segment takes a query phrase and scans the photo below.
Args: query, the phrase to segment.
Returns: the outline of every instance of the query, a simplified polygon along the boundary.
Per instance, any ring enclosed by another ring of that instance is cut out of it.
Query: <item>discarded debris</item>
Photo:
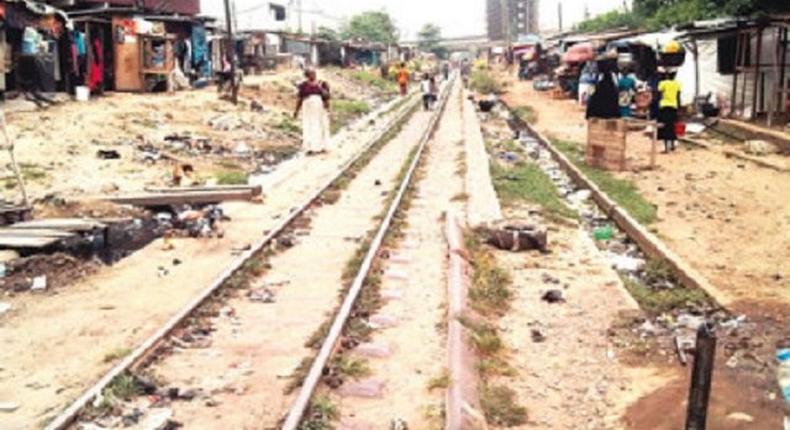
[[[10,413],[15,411],[21,406],[17,403],[13,402],[0,402],[0,412],[6,413]]]
[[[33,291],[41,291],[46,290],[47,286],[47,280],[46,275],[40,275],[42,276],[37,276],[33,278],[32,283],[30,289]]]
[[[486,238],[486,242],[499,249],[515,252],[531,250],[547,251],[547,232],[545,227],[535,226],[525,221],[515,220],[506,220],[495,223],[489,227],[483,227],[481,229]]]
[[[0,302],[0,316],[11,310],[12,306],[10,303],[2,302]]]
[[[97,156],[99,159],[108,160],[121,159],[121,155],[118,151],[114,150],[98,150],[97,152]]]
[[[275,296],[273,292],[267,288],[260,288],[262,289],[251,290],[248,295],[248,297],[251,301],[255,301],[265,303],[275,303]]]
[[[565,301],[562,291],[558,290],[550,290],[542,295],[542,300],[547,302],[551,304],[560,303]]]
[[[537,343],[541,343],[545,341],[546,337],[540,330],[536,329],[532,329],[531,332],[531,337],[533,342]]]

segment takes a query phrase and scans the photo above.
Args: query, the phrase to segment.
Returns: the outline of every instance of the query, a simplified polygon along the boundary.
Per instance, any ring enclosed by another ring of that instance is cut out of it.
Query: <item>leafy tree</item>
[[[790,2],[785,0],[781,1],[771,0],[634,0],[632,12],[613,11],[582,22],[578,28],[584,31],[602,31],[620,27],[639,28],[654,30],[699,20],[710,19],[728,16],[754,16],[769,13],[775,13],[790,12]]]
[[[340,41],[340,36],[337,31],[331,28],[320,26],[316,32],[315,37],[319,39],[324,40],[331,42],[336,42]]]
[[[341,32],[343,37],[347,39],[354,38],[361,38],[372,42],[389,43],[396,43],[400,35],[398,29],[390,15],[383,11],[369,11],[353,16],[349,21],[343,25]]]
[[[421,51],[434,53],[440,58],[445,58],[448,52],[445,47],[440,46],[441,36],[441,28],[434,24],[429,23],[424,25],[418,33],[418,46]]]

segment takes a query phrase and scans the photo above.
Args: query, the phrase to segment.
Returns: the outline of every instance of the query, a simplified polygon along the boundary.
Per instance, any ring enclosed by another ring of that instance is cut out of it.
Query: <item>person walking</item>
[[[401,63],[400,67],[397,73],[397,80],[400,90],[401,96],[406,96],[408,92],[408,86],[410,78],[410,73],[405,63]]]
[[[425,111],[431,110],[434,95],[433,88],[435,85],[435,83],[432,84],[432,79],[426,72],[422,77],[421,84],[420,82],[422,96],[423,100],[423,106]]]
[[[328,152],[331,137],[329,113],[331,95],[329,85],[324,81],[319,81],[315,70],[307,69],[304,74],[306,80],[299,85],[297,105],[294,115],[295,119],[302,113],[302,122],[303,146],[308,155]]]
[[[665,79],[659,82],[658,89],[660,96],[658,118],[659,127],[658,134],[658,138],[664,141],[666,153],[676,150],[676,142],[677,138],[676,129],[676,124],[678,120],[678,111],[681,105],[681,85],[676,79],[676,72],[668,72]]]
[[[628,69],[624,69],[618,81],[618,91],[619,89],[618,100],[621,118],[627,118],[632,117],[632,106],[635,94],[636,94],[636,80],[630,73]]]

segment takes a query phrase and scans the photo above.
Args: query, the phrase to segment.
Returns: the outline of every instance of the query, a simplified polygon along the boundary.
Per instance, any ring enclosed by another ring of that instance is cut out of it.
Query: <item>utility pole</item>
[[[236,77],[236,66],[235,43],[232,12],[230,0],[224,0],[227,30],[228,35],[227,50],[226,54],[230,63],[230,70],[231,100],[233,104],[237,104],[238,100],[238,89]]]
[[[303,30],[303,15],[302,0],[297,0],[298,25],[298,30],[299,34],[302,34]]]
[[[563,29],[563,16],[562,3],[558,1],[558,18],[559,28],[559,32],[562,33]]]

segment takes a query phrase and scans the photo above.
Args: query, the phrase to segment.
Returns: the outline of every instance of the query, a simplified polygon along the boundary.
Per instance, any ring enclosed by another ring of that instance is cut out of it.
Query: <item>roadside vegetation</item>
[[[505,314],[510,307],[513,298],[512,279],[507,271],[500,267],[493,252],[483,244],[476,232],[470,232],[465,235],[465,247],[473,270],[472,283],[469,293],[470,305],[476,314],[461,317],[459,321],[469,332],[472,343],[480,359],[478,367],[481,384],[480,400],[483,411],[489,424],[504,427],[514,427],[525,424],[528,418],[527,409],[518,403],[516,392],[507,386],[507,378],[517,377],[517,372],[508,364],[506,346],[500,335],[496,321]]]
[[[511,140],[496,144],[488,143],[488,149],[491,157],[491,173],[494,186],[501,203],[507,206],[516,206],[526,202],[538,205],[545,211],[544,215],[548,218],[557,221],[577,218],[577,214],[564,203],[557,189],[549,177],[534,163],[525,161],[524,149]],[[500,154],[516,158],[512,161],[505,161],[498,158]]]
[[[634,183],[624,179],[617,178],[607,171],[591,167],[585,163],[583,150],[580,145],[571,142],[553,139],[552,142],[557,149],[563,153],[591,180],[595,183],[611,198],[619,205],[623,207],[636,221],[643,225],[649,225],[657,220],[657,208],[643,197]]]
[[[585,32],[596,32],[621,28],[653,30],[657,30],[698,20],[705,20],[733,16],[757,16],[774,12],[790,12],[790,4],[781,1],[769,0],[634,0],[630,11],[615,10],[584,21],[578,25],[578,29]]]
[[[503,87],[501,83],[497,80],[491,72],[485,69],[476,69],[471,74],[469,84],[473,90],[481,94],[498,94],[502,93]]]
[[[352,121],[357,118],[367,114],[372,110],[369,104],[363,101],[342,99],[337,99],[332,101],[331,106],[331,115],[332,119],[331,124],[331,132],[333,135],[348,125]]]

